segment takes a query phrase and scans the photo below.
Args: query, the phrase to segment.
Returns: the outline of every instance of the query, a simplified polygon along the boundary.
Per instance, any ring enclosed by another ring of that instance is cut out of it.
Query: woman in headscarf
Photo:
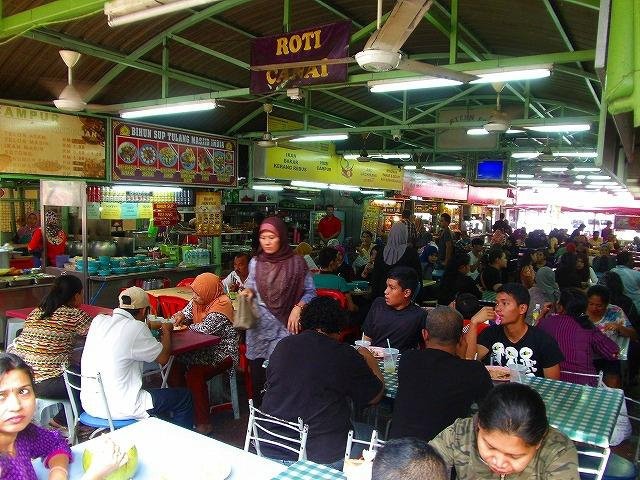
[[[257,256],[252,259],[249,266],[249,275],[245,283],[245,288],[241,294],[251,298],[256,297],[260,314],[256,327],[246,331],[247,358],[250,362],[252,381],[256,397],[254,401],[260,405],[265,379],[264,361],[269,358],[277,343],[286,336],[300,332],[300,314],[305,305],[316,295],[313,281],[307,265],[302,257],[294,253],[289,244],[286,225],[279,217],[269,217],[263,221],[260,227],[259,238],[260,245]]]
[[[311,245],[306,242],[300,242],[294,250],[294,253],[303,257],[310,271],[319,271],[319,267],[315,262],[311,255],[313,248]]]
[[[428,244],[423,248],[420,256],[420,260],[423,271],[423,279],[428,280],[432,280],[432,274],[436,267],[438,256],[438,247],[432,244]]]
[[[45,213],[45,231],[44,238],[46,238],[46,252],[48,265],[56,266],[56,256],[64,254],[66,247],[67,236],[60,226],[59,218],[56,212],[50,210]],[[34,232],[30,242],[28,244],[28,250],[36,256],[40,255],[43,248],[43,241],[44,243],[42,228],[38,227]]]
[[[560,289],[556,281],[555,274],[551,268],[544,266],[539,268],[535,275],[535,284],[529,289],[530,299],[529,309],[525,318],[526,323],[530,324],[534,324],[533,315],[536,305],[539,305],[539,311],[544,311],[545,315],[549,311],[553,313],[556,305],[560,297]]]
[[[398,266],[406,266],[414,269],[420,280],[422,277],[422,268],[416,249],[408,243],[408,231],[406,225],[401,222],[396,222],[392,227],[388,236],[387,243],[384,248],[381,255],[377,254],[371,280],[372,294],[372,298],[383,296],[386,288],[387,275],[392,268]]]
[[[186,387],[193,393],[194,417],[197,431],[207,435],[214,429],[210,422],[209,399],[207,381],[219,374],[234,368],[238,360],[238,333],[232,326],[233,307],[229,297],[225,294],[220,278],[212,273],[204,273],[197,276],[190,287],[193,291],[193,298],[181,312],[176,313],[173,318],[177,326],[187,324],[191,330],[201,333],[221,337],[221,342],[216,345],[177,356],[170,372],[170,384],[175,387]]]

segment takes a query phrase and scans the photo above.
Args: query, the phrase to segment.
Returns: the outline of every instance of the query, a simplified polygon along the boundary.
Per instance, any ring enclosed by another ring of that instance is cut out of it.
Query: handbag
[[[233,328],[240,330],[247,330],[255,327],[257,324],[259,316],[259,312],[254,300],[244,295],[239,295],[237,299],[237,307],[234,313]]]

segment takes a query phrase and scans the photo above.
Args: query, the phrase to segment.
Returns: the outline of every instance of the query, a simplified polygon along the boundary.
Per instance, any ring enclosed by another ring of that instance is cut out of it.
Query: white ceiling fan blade
[[[403,58],[400,62],[398,69],[412,72],[424,75],[447,79],[467,83],[475,79],[478,77],[462,72],[456,71],[446,68],[424,63],[414,60]]]
[[[432,5],[433,0],[398,0],[390,15],[384,25],[373,34],[368,40],[364,49],[374,49],[395,52],[399,51],[418,24]]]

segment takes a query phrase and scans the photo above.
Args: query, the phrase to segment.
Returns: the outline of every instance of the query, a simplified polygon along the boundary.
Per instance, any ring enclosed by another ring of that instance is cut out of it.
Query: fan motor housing
[[[376,49],[366,49],[356,54],[355,58],[360,67],[367,71],[378,72],[388,71],[397,68],[401,59],[401,54],[398,52],[393,52]]]

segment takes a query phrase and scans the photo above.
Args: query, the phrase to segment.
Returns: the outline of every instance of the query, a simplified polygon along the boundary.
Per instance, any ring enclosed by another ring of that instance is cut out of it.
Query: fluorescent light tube
[[[325,135],[312,135],[295,138],[288,141],[292,142],[316,142],[333,141],[348,140],[348,134],[327,134]]]
[[[504,133],[509,134],[525,133],[524,132],[524,130],[510,128]]]
[[[586,175],[578,175],[577,174],[576,179],[582,180],[586,178]]]
[[[590,130],[590,124],[567,124],[565,125],[559,124],[555,125],[550,125],[528,126],[524,126],[523,128],[534,131],[546,133],[562,133],[579,132],[586,131]]]
[[[349,185],[331,184],[330,183],[329,188],[329,189],[341,191],[359,192],[360,188],[356,186]]]
[[[582,181],[578,180],[577,180],[572,183],[575,185],[582,185],[583,183]]]
[[[470,82],[472,84],[505,82],[536,79],[549,77],[551,73],[549,68],[534,68],[524,69],[518,66],[516,70],[507,68],[500,69],[496,71],[488,71],[484,73],[480,71],[475,71],[467,72],[479,77],[479,78]]]
[[[361,193],[367,195],[383,195],[384,193],[384,191],[380,190],[361,190]]]
[[[541,170],[545,172],[564,172],[568,170],[568,168],[566,167],[543,167]]]
[[[524,179],[533,179],[535,175],[531,174],[511,174],[510,173],[509,178]]]
[[[302,187],[304,187],[318,189],[324,189],[328,188],[328,184],[326,183],[315,182],[305,181],[300,181],[294,180],[289,183],[293,186]]]
[[[521,159],[527,159],[534,158],[538,156],[539,156],[539,152],[512,152],[511,156],[512,158]]]
[[[123,110],[119,112],[121,117],[129,119],[172,114],[185,113],[210,110],[215,109],[217,105],[215,100],[211,99],[212,100],[201,100],[190,102],[160,105]]]
[[[617,182],[613,181],[593,181],[589,184],[591,185],[608,186],[617,186],[618,184]]]
[[[559,151],[557,152],[553,152],[553,156],[575,157],[580,158],[596,158],[597,156],[597,152],[593,151],[573,151],[563,152]]]
[[[490,132],[483,128],[474,128],[466,130],[467,135],[477,136],[488,135]]]
[[[606,175],[589,175],[588,174],[587,179],[592,180],[610,180],[611,178],[610,176]]]
[[[423,166],[422,168],[427,170],[436,171],[458,171],[462,170],[462,166],[460,165],[430,165],[428,166]]]
[[[170,192],[181,192],[183,188],[175,187],[151,186],[144,186],[122,185],[115,185],[109,188],[114,191],[119,192],[138,192],[143,193],[150,192],[148,193],[155,192],[165,193]]]
[[[400,159],[404,160],[409,159],[411,158],[411,154],[405,153],[383,153],[381,154],[371,154],[370,153],[369,158],[393,159]]]
[[[415,165],[405,165],[403,168],[406,170],[416,170],[417,166]]]
[[[357,154],[344,154],[343,157],[346,160],[356,160],[361,155]]]
[[[597,167],[574,167],[573,170],[575,172],[599,172],[601,169]]]
[[[447,79],[431,77],[420,77],[416,78],[410,78],[403,80],[396,80],[390,81],[386,80],[374,81],[369,81],[368,85],[372,93],[378,93],[398,91],[444,87],[460,85],[463,83],[461,82]]]
[[[312,201],[312,199],[311,198],[303,197],[295,197],[295,199],[303,201]]]
[[[600,189],[604,187],[600,185],[588,184],[587,186],[586,184],[586,188],[591,189]]]
[[[268,191],[281,191],[283,190],[283,186],[277,185],[264,185],[258,184],[251,187],[255,190]]]
[[[161,4],[156,0],[140,0],[132,2],[131,0],[115,0],[110,2],[106,2],[104,6],[104,12],[108,19],[108,26],[114,27],[131,23],[182,10],[215,2],[220,0],[166,0]]]

